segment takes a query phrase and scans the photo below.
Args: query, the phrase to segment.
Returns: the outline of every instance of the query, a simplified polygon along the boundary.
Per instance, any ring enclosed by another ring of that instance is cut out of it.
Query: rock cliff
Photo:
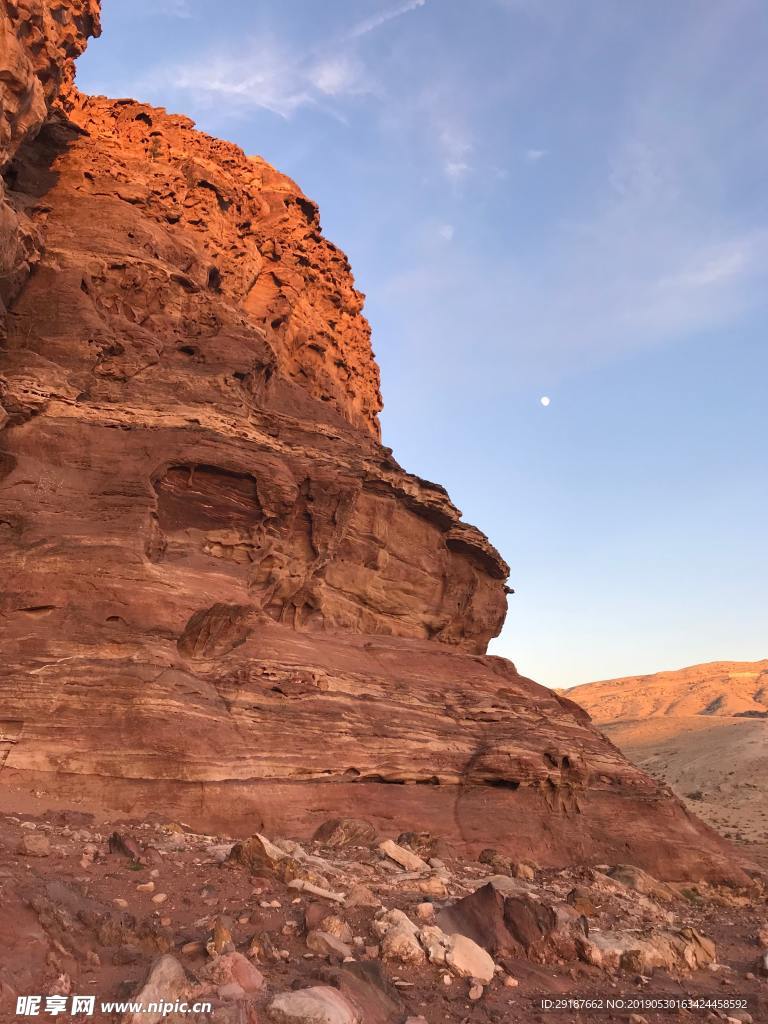
[[[6,71],[2,86],[5,199],[2,226],[3,345],[0,366],[0,543],[6,576],[2,590],[3,657],[0,666],[0,789],[5,800],[61,800],[135,814],[160,806],[203,826],[249,834],[258,826],[304,836],[332,813],[356,812],[406,828],[427,828],[478,849],[489,842],[551,864],[618,855],[668,877],[732,875],[728,849],[660,786],[626,761],[571,702],[519,676],[511,663],[483,654],[505,617],[507,566],[482,533],[465,523],[443,488],[405,473],[379,439],[380,393],[368,326],[346,257],[322,235],[316,204],[265,161],[195,130],[191,121],[133,101],[83,97],[70,87],[71,59],[98,28],[97,2],[0,2]]]

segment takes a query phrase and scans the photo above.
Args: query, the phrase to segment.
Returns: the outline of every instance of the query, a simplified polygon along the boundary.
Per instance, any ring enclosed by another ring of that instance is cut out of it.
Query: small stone
[[[442,977],[442,981],[445,986],[450,986],[453,981],[452,977],[448,974],[444,974]]]
[[[345,901],[345,907],[349,908],[360,907],[364,907],[373,908],[381,906],[381,900],[367,887],[363,885],[354,885],[350,891]]]
[[[128,901],[122,898],[114,898],[113,902],[118,908],[123,909],[127,909],[128,905]]]
[[[149,893],[153,892],[155,888],[155,882],[150,880],[149,882],[137,884],[136,889],[138,892]]]
[[[514,988],[519,986],[519,980],[511,976],[507,975],[504,979],[503,983],[504,987],[510,988]]]
[[[420,880],[417,884],[418,890],[425,895],[441,898],[446,896],[448,891],[445,883],[443,879],[437,876],[432,876],[426,879]]]
[[[47,835],[36,832],[32,832],[23,835],[18,846],[18,852],[21,856],[36,857],[42,858],[50,856],[51,850],[50,841]]]
[[[353,936],[352,930],[348,924],[343,918],[336,914],[328,914],[322,918],[320,928],[322,931],[334,936],[343,942],[348,943],[352,942]]]
[[[186,956],[190,956],[202,954],[204,951],[203,943],[199,941],[190,941],[181,946],[181,953]]]
[[[158,905],[164,903],[168,899],[168,895],[165,893],[156,893],[152,898],[152,902]]]
[[[319,954],[337,958],[343,960],[344,958],[352,956],[352,948],[346,943],[334,935],[320,930],[312,930],[307,936],[306,942],[308,949]]]
[[[417,905],[416,910],[416,915],[420,920],[427,921],[434,919],[435,915],[435,909],[433,904],[429,902],[424,902]]]
[[[223,954],[233,952],[235,948],[231,931],[231,922],[225,917],[219,916],[215,919],[212,931],[212,936],[207,946],[209,952],[213,955],[220,956]]]
[[[484,990],[482,985],[478,984],[474,984],[470,987],[468,995],[470,1000],[474,1001],[478,1001],[482,997]]]

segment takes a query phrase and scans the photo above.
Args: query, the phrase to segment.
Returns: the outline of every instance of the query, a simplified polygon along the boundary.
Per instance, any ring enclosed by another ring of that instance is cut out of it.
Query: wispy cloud
[[[307,50],[293,49],[273,37],[250,43],[247,55],[235,56],[230,52],[197,57],[194,61],[154,69],[141,84],[143,91],[172,90],[194,93],[198,103],[209,106],[225,98],[238,109],[265,109],[287,119],[302,107],[313,107],[340,118],[338,110],[329,102],[370,93],[374,88],[356,43],[396,19],[426,5],[429,0],[410,0],[397,6],[386,8]],[[166,11],[180,17],[192,17],[190,0],[161,0]]]
[[[445,122],[439,132],[438,141],[442,156],[442,165],[445,176],[453,182],[458,182],[468,174],[471,168],[470,160],[473,147],[464,130],[455,123]]]
[[[359,22],[348,31],[346,38],[351,39],[356,39],[375,31],[392,20],[426,5],[427,0],[410,0],[392,8],[386,9]]]
[[[168,16],[184,19],[190,19],[195,16],[189,0],[157,0],[153,7],[155,13],[159,13]]]
[[[534,163],[538,162],[548,155],[548,151],[544,149],[529,148],[524,152],[524,157],[527,162]]]

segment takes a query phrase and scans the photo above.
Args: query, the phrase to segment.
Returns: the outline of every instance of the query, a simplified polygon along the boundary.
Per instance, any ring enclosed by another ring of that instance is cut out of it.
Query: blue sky
[[[766,315],[768,297],[768,8],[762,0],[648,0],[641,4],[583,0],[219,0],[104,0],[104,34],[79,61],[78,84],[86,91],[139,98],[194,117],[200,128],[266,157],[320,203],[324,232],[347,252],[367,302],[385,398],[384,439],[407,469],[445,484],[467,519],[483,528],[510,562],[513,595],[505,631],[491,648],[550,686],[718,660],[768,657],[768,429]]]

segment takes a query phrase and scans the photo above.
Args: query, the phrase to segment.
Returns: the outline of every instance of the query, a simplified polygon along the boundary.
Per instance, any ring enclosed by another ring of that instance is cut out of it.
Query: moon
[[[540,404],[545,407],[549,406],[550,404],[550,397],[545,395],[540,398]]]

